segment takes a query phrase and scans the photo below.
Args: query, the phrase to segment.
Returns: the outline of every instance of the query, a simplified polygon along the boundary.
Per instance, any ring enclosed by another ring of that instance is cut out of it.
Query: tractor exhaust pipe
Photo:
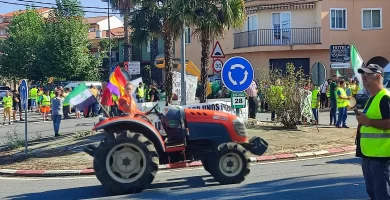
[[[95,151],[97,147],[96,147],[92,145],[88,145],[87,147],[83,149],[84,152],[93,157],[94,157]]]

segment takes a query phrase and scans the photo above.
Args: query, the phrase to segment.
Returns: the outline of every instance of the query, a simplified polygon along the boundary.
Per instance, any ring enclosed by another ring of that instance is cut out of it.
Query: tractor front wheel
[[[217,181],[221,184],[235,184],[243,182],[250,171],[249,166],[250,159],[249,154],[246,149],[239,144],[235,143],[226,143],[219,145],[218,150],[214,155],[216,156],[211,159],[212,165],[210,162],[210,172],[213,177]]]
[[[142,135],[143,134],[133,133],[129,131],[114,135],[115,139],[111,138],[103,142],[97,147],[94,158],[94,168],[97,178],[108,191],[114,195],[138,193],[147,188],[148,185],[153,181],[158,170],[159,160],[157,152],[152,142]]]

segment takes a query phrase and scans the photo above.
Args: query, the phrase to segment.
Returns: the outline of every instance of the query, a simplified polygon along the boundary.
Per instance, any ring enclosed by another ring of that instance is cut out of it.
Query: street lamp
[[[110,22],[110,0],[100,0],[103,2],[107,2],[108,19],[108,25],[109,41],[109,72],[110,72],[112,64],[112,58],[111,43],[111,37]]]

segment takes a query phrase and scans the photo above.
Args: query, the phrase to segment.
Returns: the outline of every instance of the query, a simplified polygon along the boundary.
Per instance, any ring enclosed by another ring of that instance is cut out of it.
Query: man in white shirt
[[[320,99],[320,108],[325,108],[327,105],[327,98],[326,94],[328,85],[328,81],[324,81],[324,82],[320,87],[321,92]]]

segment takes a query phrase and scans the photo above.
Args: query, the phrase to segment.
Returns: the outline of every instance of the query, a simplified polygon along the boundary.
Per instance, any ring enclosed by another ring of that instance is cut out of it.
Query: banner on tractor
[[[198,109],[212,110],[219,111],[232,114],[235,114],[235,110],[231,106],[231,102],[219,101],[213,101],[215,102],[200,103],[181,106],[185,108]],[[137,103],[137,107],[142,111],[147,111],[151,109],[157,103],[158,105],[156,109],[160,112],[162,112],[164,108],[168,107],[166,106],[165,105],[165,101],[161,101],[163,102],[155,102]],[[148,115],[149,118],[153,123],[156,129],[163,133],[165,133],[165,132],[162,127],[161,122],[158,117],[157,115]],[[244,121],[248,121],[248,107],[240,109],[240,114],[239,118]]]

